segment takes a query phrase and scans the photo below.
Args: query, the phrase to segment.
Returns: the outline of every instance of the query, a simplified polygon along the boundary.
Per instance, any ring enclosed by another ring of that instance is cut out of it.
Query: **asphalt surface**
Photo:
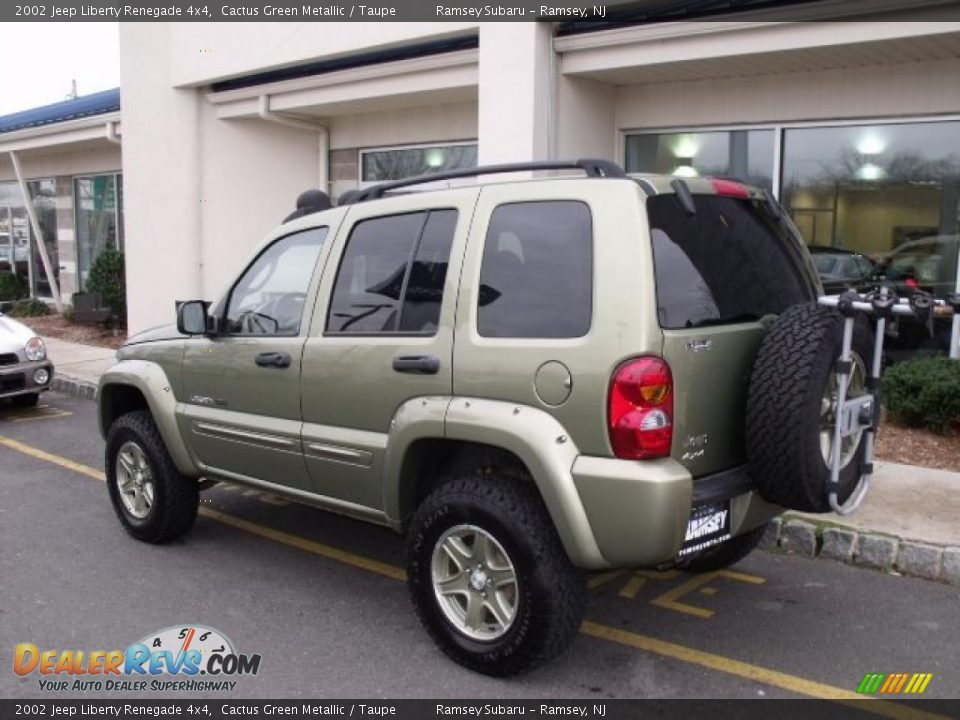
[[[112,512],[104,484],[94,479],[103,467],[103,445],[96,428],[95,403],[50,393],[36,410],[22,411],[0,403],[0,654],[0,698],[84,697],[40,691],[36,673],[23,679],[12,673],[10,659],[15,644],[29,641],[44,649],[120,649],[164,627],[199,624],[221,630],[241,652],[262,654],[260,674],[240,679],[230,697],[535,698],[709,698],[812,697],[849,699],[866,672],[933,673],[924,697],[960,697],[960,588],[827,562],[757,551],[727,574],[696,576],[679,573],[593,575],[586,623],[568,655],[523,677],[499,681],[465,671],[445,658],[419,626],[402,583],[403,541],[389,531],[255,492],[218,486],[202,495],[201,514],[193,531],[183,539],[162,547],[138,543],[125,533]]]

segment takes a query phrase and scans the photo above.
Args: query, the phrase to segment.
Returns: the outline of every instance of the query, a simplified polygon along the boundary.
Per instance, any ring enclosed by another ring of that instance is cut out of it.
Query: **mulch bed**
[[[72,342],[98,346],[114,349],[119,348],[126,340],[126,332],[122,329],[117,331],[115,336],[112,329],[101,324],[81,325],[70,322],[57,313],[44,316],[15,318],[34,330],[37,334]]]
[[[874,452],[878,460],[956,471],[960,471],[960,428],[954,428],[943,436],[924,429],[908,428],[888,421],[881,425]]]

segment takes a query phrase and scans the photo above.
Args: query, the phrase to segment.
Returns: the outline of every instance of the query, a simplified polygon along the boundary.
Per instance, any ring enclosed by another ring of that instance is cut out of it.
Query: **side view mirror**
[[[210,326],[208,315],[209,302],[196,300],[179,303],[177,309],[177,332],[188,335],[204,335],[209,334]]]

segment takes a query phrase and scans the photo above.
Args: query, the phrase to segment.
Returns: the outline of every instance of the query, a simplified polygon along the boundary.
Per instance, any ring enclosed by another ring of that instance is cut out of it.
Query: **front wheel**
[[[408,535],[408,584],[418,616],[433,639],[450,658],[472,670],[497,677],[520,674],[556,657],[568,648],[580,626],[586,601],[583,576],[568,559],[537,490],[526,479],[501,478],[478,472],[450,480],[431,494],[417,510]]]
[[[137,411],[122,415],[113,424],[108,433],[105,452],[107,488],[114,510],[121,523],[130,535],[145,542],[162,543],[182,535],[192,527],[198,511],[199,497],[198,482],[180,474],[168,453],[158,430],[149,412]]]

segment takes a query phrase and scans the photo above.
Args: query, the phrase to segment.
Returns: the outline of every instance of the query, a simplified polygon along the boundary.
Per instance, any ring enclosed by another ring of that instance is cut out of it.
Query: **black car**
[[[858,252],[838,247],[820,246],[809,246],[809,251],[812,256],[816,269],[827,294],[837,294],[850,287],[858,287],[871,281],[875,272],[875,263],[868,257]]]

